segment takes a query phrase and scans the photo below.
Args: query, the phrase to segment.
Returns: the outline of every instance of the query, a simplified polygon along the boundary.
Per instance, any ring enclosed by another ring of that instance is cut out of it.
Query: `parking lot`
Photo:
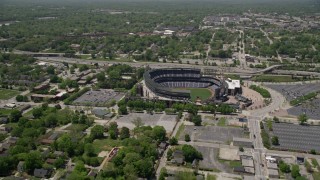
[[[317,151],[318,153],[320,150],[320,126],[305,126],[293,124],[279,123],[273,123],[273,134],[279,138],[279,146],[276,146],[282,149],[295,150],[304,151],[308,151],[308,152],[313,149]]]
[[[137,119],[141,119],[141,123],[145,126],[152,126],[150,127],[158,126],[162,126],[166,129],[167,133],[173,132],[172,131],[176,123],[176,115],[156,114],[150,115],[152,114],[142,113],[131,113],[128,115],[122,116],[117,119],[116,121],[118,125],[118,127],[126,127],[130,129],[133,129],[137,126],[132,122]]]
[[[298,85],[300,84],[292,85],[284,85],[278,84],[266,85],[266,86],[279,92],[286,97],[287,100],[290,101],[296,98],[307,94],[313,92],[319,91],[320,89],[320,84],[318,83],[314,83],[316,84],[306,84]]]
[[[320,99],[315,99],[308,102],[304,103],[301,105],[296,106],[289,109],[288,110],[288,114],[296,116],[298,116],[304,113],[311,119],[316,119],[314,120],[320,119]]]
[[[204,142],[223,143],[230,144],[231,140],[232,142],[233,137],[245,137],[245,134],[243,129],[242,128],[230,127],[208,126],[185,126],[185,130],[184,133],[181,133],[180,140],[184,140],[184,136],[185,134],[189,134],[192,140],[200,142]]]
[[[114,90],[110,89],[101,89],[99,90],[92,90],[87,92],[78,98],[73,102],[74,104],[87,105],[100,105],[102,106],[111,101],[114,100],[118,101],[119,100],[124,96],[124,93],[120,92],[115,92]]]

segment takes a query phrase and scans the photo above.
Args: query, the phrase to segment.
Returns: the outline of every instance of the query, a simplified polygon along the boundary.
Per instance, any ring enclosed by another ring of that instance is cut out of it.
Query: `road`
[[[238,58],[240,62],[240,67],[242,67],[244,69],[248,69],[247,63],[245,57],[245,47],[244,38],[245,34],[244,36],[244,31],[240,30],[239,29],[240,34],[239,35],[241,39],[241,42],[239,44],[239,56]],[[242,48],[241,46],[242,44]]]
[[[209,54],[211,50],[211,43],[212,43],[215,36],[215,34],[214,32],[210,40],[208,48],[206,52],[206,59],[203,61],[205,61],[204,64],[208,64],[207,63],[209,59]]]
[[[269,105],[265,107],[260,109],[250,110],[249,113],[252,116],[259,117],[263,118],[269,116],[269,113],[274,111],[282,107],[286,104],[286,100],[285,97],[278,92],[272,89],[266,87],[262,87],[268,90],[271,96],[272,101],[271,102]],[[255,83],[253,84],[257,84],[261,86],[261,83]],[[253,83],[248,83],[250,87],[250,85]]]
[[[261,133],[260,124],[260,120],[262,120],[258,117],[256,117],[250,116],[252,117],[248,117],[248,124],[250,132],[250,139],[254,140],[253,141],[254,149],[252,149],[253,158],[255,163],[255,175],[256,179],[267,179],[267,174],[266,163],[265,158],[266,150],[263,145],[260,133]]]

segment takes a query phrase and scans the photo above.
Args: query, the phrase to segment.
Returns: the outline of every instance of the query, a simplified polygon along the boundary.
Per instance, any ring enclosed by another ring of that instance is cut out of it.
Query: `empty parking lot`
[[[192,140],[200,142],[208,142],[221,143],[225,143],[229,144],[232,141],[233,137],[245,137],[245,133],[243,129],[242,128],[230,127],[209,126],[186,126],[185,129],[184,133],[181,134],[180,139],[180,140],[184,140],[184,136],[185,134],[189,134]]]
[[[145,126],[152,126],[150,127],[158,126],[162,126],[166,129],[167,133],[173,132],[172,131],[176,123],[176,115],[156,114],[150,115],[152,114],[140,113],[131,113],[128,115],[122,116],[117,119],[116,121],[119,127],[128,127],[129,129],[133,129],[137,126],[132,122],[137,119],[140,119],[142,124]]]

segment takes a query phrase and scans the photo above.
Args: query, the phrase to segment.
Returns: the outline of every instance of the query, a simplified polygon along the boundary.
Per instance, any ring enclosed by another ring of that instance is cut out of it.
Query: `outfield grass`
[[[212,96],[212,92],[209,89],[205,88],[178,88],[176,89],[185,90],[190,90],[191,92],[191,100],[194,101],[199,97],[201,100],[205,100],[211,97]]]
[[[0,89],[0,99],[2,100],[6,100],[11,98],[19,94],[20,94],[20,92],[16,90],[6,89]]]

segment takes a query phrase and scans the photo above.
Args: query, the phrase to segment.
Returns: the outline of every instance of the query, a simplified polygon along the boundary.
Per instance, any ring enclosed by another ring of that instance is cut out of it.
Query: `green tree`
[[[118,112],[120,115],[124,115],[128,114],[127,107],[124,105],[123,105],[119,107]]]
[[[138,176],[140,177],[147,178],[151,178],[152,175],[154,171],[154,167],[152,161],[153,160],[147,159],[140,159],[140,160],[135,163],[134,163],[138,170]]]
[[[273,136],[271,139],[272,145],[279,145],[279,141],[277,136]]]
[[[29,173],[33,173],[34,169],[37,168],[41,168],[42,166],[42,162],[43,164],[42,158],[40,152],[36,151],[33,151],[26,155],[26,157],[24,165],[25,170]]]
[[[161,142],[166,140],[166,131],[163,126],[155,126],[152,130],[153,138],[157,141]]]
[[[279,163],[279,168],[281,172],[285,173],[289,173],[291,171],[290,167],[291,166],[287,164],[281,160]]]
[[[165,177],[169,176],[168,175],[167,169],[164,167],[160,170],[159,180],[165,180]]]
[[[193,122],[195,126],[201,126],[202,120],[200,115],[196,115],[192,117],[192,122]]]
[[[48,115],[45,119],[45,126],[48,127],[55,127],[56,126],[58,122],[56,114],[51,113],[51,114]]]
[[[189,133],[188,135],[187,133],[185,136],[185,141],[188,142],[191,140],[190,137]]]
[[[194,158],[195,159],[203,160],[201,159],[203,158],[201,153],[194,148],[193,146],[189,145],[183,145],[182,147],[182,151],[185,158],[185,161],[188,162],[193,162]]]
[[[95,156],[95,154],[93,146],[91,143],[87,143],[89,144],[86,144],[84,150],[85,148],[85,152],[87,156],[91,157]]]
[[[310,152],[310,154],[315,154],[313,155],[317,154],[316,150],[315,149],[311,149]]]
[[[292,165],[291,175],[293,178],[297,178],[297,177],[301,176],[299,166],[297,165]]]
[[[69,156],[72,156],[74,154],[75,144],[73,143],[71,138],[69,134],[65,134],[63,135],[59,138],[57,139],[56,144],[58,150],[68,153]]]
[[[279,123],[280,121],[278,117],[274,116],[273,119],[273,120],[275,123]]]
[[[18,110],[14,110],[10,113],[9,120],[10,118],[10,122],[18,122],[19,118],[22,117],[22,113]]]
[[[298,121],[299,121],[301,125],[303,125],[307,122],[308,118],[306,114],[302,114],[298,116]]]
[[[100,125],[95,125],[91,130],[90,137],[94,138],[92,139],[97,139],[105,137],[104,136],[104,127]]]
[[[120,133],[120,139],[123,139],[130,138],[130,132],[129,128],[125,127],[122,127]]]
[[[172,145],[177,145],[178,143],[178,142],[177,138],[173,137],[169,139],[169,144]]]
[[[37,119],[41,117],[43,114],[43,108],[34,108],[32,111],[32,113],[33,117]]]
[[[59,157],[59,158],[55,160],[54,165],[56,168],[60,168],[65,164],[65,160],[63,158]]]

